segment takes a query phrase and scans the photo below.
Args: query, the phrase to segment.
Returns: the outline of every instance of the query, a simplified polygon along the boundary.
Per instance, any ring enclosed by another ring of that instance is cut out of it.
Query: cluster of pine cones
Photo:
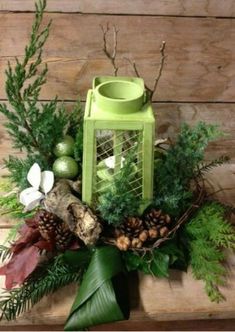
[[[167,236],[170,230],[172,221],[169,215],[163,214],[161,210],[152,209],[144,214],[142,218],[136,217],[129,217],[122,225],[115,229],[116,246],[121,250],[125,251],[131,248],[141,248],[149,242],[153,241],[159,238],[163,238]]]
[[[129,217],[125,222],[115,229],[115,244],[120,250],[125,251],[131,248],[135,248],[139,249],[160,238],[168,237],[167,236],[171,228],[172,221],[169,215],[163,214],[161,210],[151,209],[144,214],[142,218],[136,217]],[[41,236],[48,241],[54,243],[57,249],[62,250],[68,248],[74,238],[73,234],[65,223],[54,214],[42,209],[35,216]]]

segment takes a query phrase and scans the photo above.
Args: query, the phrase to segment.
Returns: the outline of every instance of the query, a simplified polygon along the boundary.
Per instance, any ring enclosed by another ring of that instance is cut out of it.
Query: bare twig
[[[149,97],[150,97],[150,100],[152,100],[154,94],[157,88],[158,84],[159,81],[162,74],[163,69],[165,61],[166,56],[165,55],[165,50],[166,42],[164,41],[163,40],[160,48],[161,59],[158,71],[158,74],[155,80],[155,82],[152,90]]]
[[[145,88],[147,91],[150,102],[151,100],[152,102],[153,96],[157,88],[159,81],[161,77],[165,62],[166,57],[165,52],[166,43],[167,42],[163,41],[162,42],[160,49],[161,58],[157,74],[156,79],[155,77],[153,88],[151,88],[145,84]],[[125,60],[127,60],[132,67],[134,72],[137,77],[140,77],[140,75],[136,64],[135,61],[131,61],[129,58],[125,58]]]
[[[137,77],[141,78],[139,77],[141,77],[140,75],[136,64],[135,61],[131,61],[129,58],[125,57],[123,58],[131,65],[136,76]],[[149,96],[152,90],[145,84],[145,88],[147,91],[147,92]]]
[[[105,54],[110,61],[114,69],[114,76],[118,76],[117,75],[119,68],[117,65],[116,61],[117,49],[117,40],[118,30],[114,24],[112,28],[113,32],[113,48],[112,53],[108,48],[108,35],[110,31],[109,23],[108,22],[105,28],[103,25],[100,25],[101,29],[103,33],[103,50]]]

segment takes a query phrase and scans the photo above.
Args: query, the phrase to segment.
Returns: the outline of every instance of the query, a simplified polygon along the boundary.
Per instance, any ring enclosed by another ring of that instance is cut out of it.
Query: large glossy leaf
[[[168,254],[163,253],[159,250],[156,249],[153,254],[153,259],[151,263],[151,270],[154,275],[158,277],[168,277],[169,265],[169,260],[170,258]]]
[[[120,253],[115,247],[110,247],[106,246],[95,249],[89,266],[85,274],[81,285],[73,305],[69,316],[65,326],[66,331],[82,330],[90,326],[108,322],[126,319],[129,317],[128,292],[124,280],[124,269]]]
[[[63,258],[65,262],[65,263],[69,265],[71,269],[75,270],[79,270],[80,268],[84,268],[89,265],[92,255],[92,250],[90,250],[86,248],[81,248],[77,250],[66,250],[64,254],[63,253]]]

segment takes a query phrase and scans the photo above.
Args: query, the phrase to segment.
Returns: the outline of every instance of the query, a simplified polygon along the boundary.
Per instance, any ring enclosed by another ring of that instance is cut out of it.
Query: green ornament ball
[[[57,143],[55,147],[53,152],[57,157],[66,156],[72,156],[74,153],[74,147],[75,143],[73,137],[69,136],[70,135],[65,135],[63,139]]]
[[[71,179],[75,178],[78,174],[79,171],[77,163],[72,157],[68,156],[63,156],[56,159],[53,165],[53,171],[56,177],[63,178]]]

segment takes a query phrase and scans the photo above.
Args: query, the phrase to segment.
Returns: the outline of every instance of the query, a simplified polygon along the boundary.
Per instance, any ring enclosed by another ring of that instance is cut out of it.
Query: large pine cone
[[[54,214],[42,209],[38,213],[37,212],[36,219],[38,223],[38,228],[42,237],[49,242],[55,243],[55,245],[58,249],[63,250],[67,248],[71,242],[73,238],[73,235],[66,224],[59,218]]]

